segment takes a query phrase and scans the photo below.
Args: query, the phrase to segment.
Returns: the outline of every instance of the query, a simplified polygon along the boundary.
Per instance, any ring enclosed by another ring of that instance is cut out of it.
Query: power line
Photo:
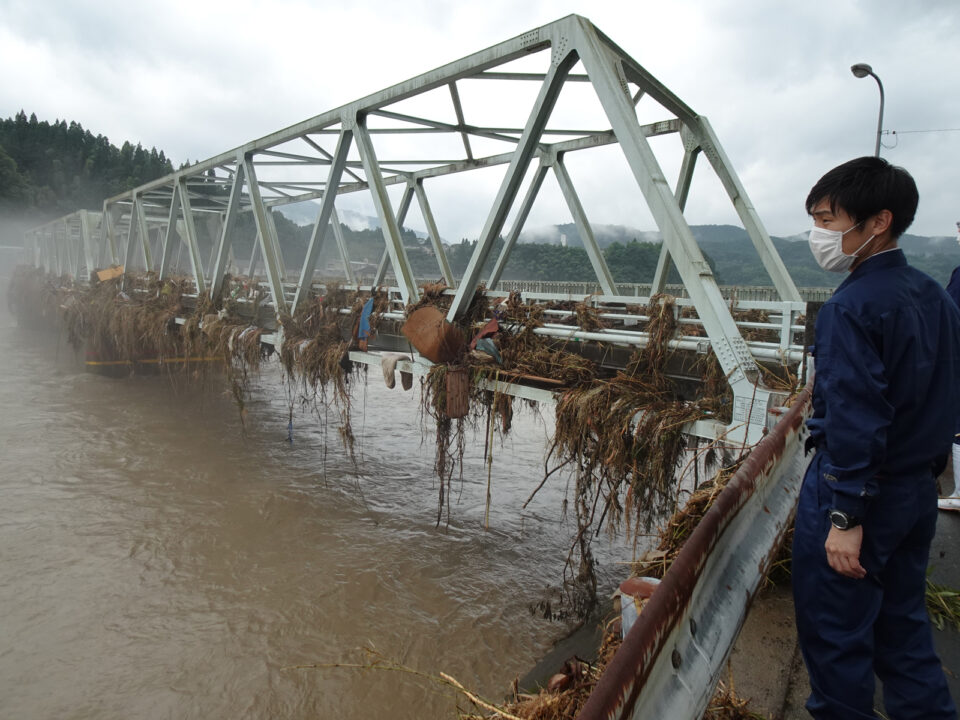
[[[931,129],[909,130],[884,130],[881,134],[891,134],[895,135],[900,134],[923,133],[948,132],[960,132],[960,128],[949,128],[945,129]]]

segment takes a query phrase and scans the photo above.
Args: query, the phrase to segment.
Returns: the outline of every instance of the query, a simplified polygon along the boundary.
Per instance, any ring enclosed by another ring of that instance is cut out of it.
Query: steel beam
[[[501,278],[507,261],[516,243],[548,171],[548,165],[542,158],[523,199],[517,216],[491,272],[487,285],[490,290],[495,289]]]
[[[647,95],[678,118],[683,124],[690,125],[698,115],[690,107],[658,80],[637,63],[621,48],[584,17],[577,16],[572,18],[576,23],[578,31],[595,40],[595,46],[605,48],[607,55],[618,60],[618,85],[623,92],[629,94],[627,82],[632,81],[641,88],[636,97],[630,96],[630,103],[635,106],[643,95]],[[596,77],[588,72],[592,83],[596,86],[597,82]]]
[[[147,224],[146,215],[144,211],[142,195],[134,195],[134,203],[136,207],[137,231],[140,241],[142,256],[146,271],[150,272],[153,268]]]
[[[571,51],[560,52],[554,44],[552,62],[525,126],[480,237],[466,269],[461,283],[447,315],[448,320],[453,321],[466,311],[477,285],[483,267],[495,242],[501,231],[524,176],[542,135],[542,131],[553,109],[565,78],[578,59],[577,54]]]
[[[458,126],[462,129],[465,124],[465,120],[463,112],[462,105],[457,87],[456,82],[451,82],[448,86],[450,91],[451,97],[453,103]],[[465,132],[460,132],[468,162],[473,161],[473,156],[472,149],[469,140],[469,135]]]
[[[335,207],[331,215],[331,224],[343,266],[346,280],[350,284],[357,284],[351,263],[349,253],[340,220]]]
[[[151,258],[157,258],[162,248],[163,233],[164,227],[148,227],[148,231],[149,245],[151,253]]]
[[[718,140],[707,118],[699,115],[693,128],[705,155],[710,162],[732,202],[763,264],[779,293],[782,300],[789,301],[800,301],[800,295],[761,220]]]
[[[92,233],[90,218],[90,213],[86,210],[79,210],[80,229],[86,266],[87,275],[83,280],[88,280],[92,275],[96,268],[96,250]]]
[[[180,239],[185,242],[188,249],[192,272],[195,284],[196,292],[201,295],[206,293],[206,287],[203,268],[195,222],[185,178],[181,176],[177,182],[174,195],[179,195],[183,217],[184,237]]]
[[[288,273],[282,247],[279,241],[279,235],[276,226],[276,218],[271,208],[264,206],[265,210],[265,215],[270,231],[270,236],[274,242],[274,252],[276,256],[280,277],[282,282],[286,282]]]
[[[312,147],[329,160],[333,160],[334,156],[307,135],[303,135],[300,139]],[[358,182],[363,182],[362,178],[358,175],[345,167],[344,172]]]
[[[693,300],[719,360],[735,392],[750,392],[759,375],[759,371],[728,309],[712,273],[697,244],[677,202],[639,125],[631,97],[626,90],[625,81],[615,68],[622,70],[621,62],[608,48],[590,23],[583,19],[575,46],[596,90],[602,106],[611,124],[633,174],[662,233],[686,288]]]
[[[223,289],[223,282],[228,254],[232,239],[232,235],[242,199],[242,190],[245,179],[245,168],[242,157],[237,157],[236,162],[236,168],[227,205],[227,209],[222,229],[216,247],[215,261],[210,271],[210,296],[215,300],[221,296]]]
[[[248,266],[247,273],[247,278],[254,278],[260,259],[260,244],[259,233],[254,241]]]
[[[353,138],[353,130],[344,126],[339,137],[334,155],[329,162],[330,166],[321,206],[311,234],[301,271],[291,310],[292,314],[305,301],[310,291],[318,257],[321,251],[327,229],[334,212],[338,186],[344,171]],[[340,232],[339,226],[334,232]],[[349,260],[347,266],[349,273]]]
[[[396,214],[398,227],[402,228],[411,205],[415,192],[413,184],[408,183],[401,198],[399,206]]]
[[[203,274],[207,281],[208,287],[212,277],[213,267],[216,261],[216,253],[224,222],[225,212],[214,210],[212,211],[206,211],[206,219],[207,237],[209,238],[211,247],[211,259],[203,269]],[[231,260],[234,256],[233,245],[228,245],[227,256],[224,272],[231,266]],[[198,235],[198,250],[200,246]],[[192,211],[197,212],[195,206]]]
[[[273,297],[275,312],[278,318],[288,314],[288,307],[283,284],[284,272],[275,227],[268,216],[270,211],[264,207],[253,162],[251,156],[245,156],[242,161],[246,177],[248,192],[259,235],[260,247],[267,275],[267,280]]]
[[[397,225],[402,230],[414,193],[414,189],[412,184],[408,183],[404,190],[397,213]],[[373,287],[377,287],[383,284],[389,257],[389,253],[386,245],[381,255],[374,277],[371,283]]]
[[[158,273],[158,279],[162,281],[167,278],[170,273],[170,261],[174,242],[178,242],[178,246],[183,246],[183,239],[177,229],[180,213],[180,195],[178,186],[175,182],[171,196],[167,224],[164,234],[160,254],[160,261]]]
[[[119,265],[120,260],[117,242],[116,221],[115,210],[113,205],[105,202],[103,207],[101,232],[102,238],[101,251],[103,255],[102,259],[104,264]]]
[[[520,80],[541,82],[546,78],[545,74],[540,73],[504,72],[486,71],[472,76],[472,79],[501,80]],[[567,78],[567,82],[589,82],[589,76],[582,74],[569,74]]]
[[[431,208],[426,195],[422,180],[416,180],[413,185],[421,212],[442,276],[449,287],[455,287],[456,282],[448,261]]]
[[[389,253],[386,248],[385,248],[381,256],[371,282],[372,287],[377,287],[383,284],[389,260]]]
[[[136,234],[136,230],[138,223],[136,217],[138,210],[138,205],[131,200],[129,208],[130,215],[127,227],[126,238],[126,245],[124,257],[124,275],[133,272],[133,267],[132,262],[134,257]],[[125,280],[120,286],[125,286]]]
[[[561,155],[556,158],[553,164],[553,168],[568,208],[572,215],[590,262],[604,294],[613,295],[617,294],[616,286],[602,253],[597,243],[590,225]]]
[[[475,159],[471,162],[464,160],[444,166],[428,168],[383,178],[385,186],[409,182],[413,180],[440,177],[483,168],[509,164],[514,156],[513,151]],[[612,131],[604,131],[549,145],[549,153],[563,153],[589,149],[617,143],[617,140]],[[679,120],[671,119],[641,126],[646,137],[677,133],[682,126]],[[283,198],[275,198],[265,203],[271,206],[299,202],[322,197],[323,191],[318,190],[302,194],[293,199]],[[341,185],[338,189],[338,195],[365,191],[369,189],[366,182],[358,178],[356,182]],[[535,155],[540,158],[546,153],[546,149],[538,147]],[[519,138],[511,138],[515,144]],[[350,174],[349,167],[344,172]]]
[[[79,281],[81,257],[83,251],[82,246],[82,236],[79,230],[77,219],[75,216],[68,219],[64,225],[64,231],[66,236],[69,253],[70,271],[71,276],[74,281]]]
[[[177,244],[177,252],[175,261],[174,261],[172,269],[178,272],[181,271],[181,260],[184,243],[178,239],[182,238],[184,230],[182,228],[182,221],[178,220],[176,229],[178,241]]]
[[[700,149],[698,145],[689,144],[685,142],[684,156],[682,161],[675,194],[679,208],[683,211],[688,197],[696,162]],[[651,295],[659,294],[664,292],[672,264],[668,244],[663,242],[652,284]],[[680,135],[685,136],[687,131],[683,130]]]
[[[355,133],[359,152],[375,206],[381,223],[381,228],[393,268],[404,304],[414,303],[419,296],[415,280],[400,233],[398,224],[392,208],[373,146],[365,125],[365,119],[361,117],[356,120]]]

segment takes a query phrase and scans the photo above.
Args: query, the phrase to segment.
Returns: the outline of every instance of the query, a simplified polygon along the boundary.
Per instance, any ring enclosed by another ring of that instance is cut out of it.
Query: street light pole
[[[869,75],[875,79],[878,85],[880,94],[880,102],[878,124],[875,151],[875,157],[879,157],[880,153],[883,118],[884,102],[884,91],[882,83],[880,79],[873,71],[870,65],[863,63],[858,63],[851,66],[851,72],[858,78],[863,78]]]

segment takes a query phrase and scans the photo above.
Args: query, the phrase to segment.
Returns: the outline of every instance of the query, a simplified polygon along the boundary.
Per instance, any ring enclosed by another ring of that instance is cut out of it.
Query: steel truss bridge
[[[463,314],[480,284],[495,290],[548,174],[554,177],[585,248],[599,291],[590,301],[618,327],[594,331],[548,323],[537,331],[548,336],[598,342],[627,350],[646,345],[647,333],[629,329],[647,319],[625,309],[648,301],[617,285],[600,249],[568,168],[573,157],[613,153],[630,170],[624,202],[644,203],[664,240],[649,296],[664,291],[670,269],[676,267],[686,296],[677,303],[694,307],[697,319],[684,319],[671,347],[716,355],[734,393],[733,421],[729,425],[700,421],[690,433],[752,445],[768,435],[754,452],[758,461],[688,555],[655,611],[642,614],[582,717],[697,717],[703,711],[775,544],[786,529],[802,472],[801,416],[810,400],[806,392],[777,426],[785,396],[763,385],[758,363],[796,364],[802,359],[802,327],[798,319],[807,309],[707,118],[695,112],[585,18],[574,14],[105,200],[102,212],[81,211],[27,232],[25,250],[33,265],[83,281],[99,268],[115,264],[169,278],[179,256],[185,256],[198,295],[220,296],[238,239],[239,217],[250,212],[257,232],[248,275],[262,262],[262,284],[273,319],[292,313],[313,293],[324,291],[316,266],[325,243],[334,242],[344,271],[339,282],[348,289],[371,290],[388,284],[395,317],[402,320],[404,306],[421,295],[400,231],[415,200],[441,275],[451,289],[450,321]],[[683,215],[696,169],[705,165],[726,192],[773,284],[775,299],[739,301],[725,298]],[[455,175],[499,168],[499,182],[468,265],[459,281],[452,273],[431,204]],[[385,247],[371,284],[359,286],[338,217],[337,200],[358,192],[373,202]],[[316,213],[302,265],[290,271],[273,216],[285,205],[310,202]],[[495,383],[498,391],[547,402],[554,398],[549,391],[513,383]],[[747,342],[741,331],[747,326],[776,331],[778,342]],[[735,322],[733,310],[764,309],[769,319],[763,323]],[[526,302],[576,298],[568,293],[526,291]],[[282,327],[269,321],[262,342],[282,344]],[[372,364],[381,361],[376,352],[351,352],[352,360]],[[423,373],[429,362],[417,357],[399,368]],[[586,97],[598,108],[587,121],[578,109]],[[505,240],[487,275],[482,274],[501,236]],[[668,182],[662,165],[680,167],[675,183]],[[703,333],[683,334],[689,324],[702,327]]]

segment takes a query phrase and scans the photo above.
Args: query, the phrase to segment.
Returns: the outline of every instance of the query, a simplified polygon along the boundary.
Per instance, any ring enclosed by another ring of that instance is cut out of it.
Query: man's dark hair
[[[841,209],[858,223],[867,219],[885,209],[892,213],[891,236],[895,240],[908,228],[913,221],[918,203],[918,191],[912,176],[904,169],[891,164],[882,158],[868,156],[852,160],[838,166],[826,173],[812,188],[806,200],[806,209],[809,214],[824,198],[828,198],[833,212]]]

